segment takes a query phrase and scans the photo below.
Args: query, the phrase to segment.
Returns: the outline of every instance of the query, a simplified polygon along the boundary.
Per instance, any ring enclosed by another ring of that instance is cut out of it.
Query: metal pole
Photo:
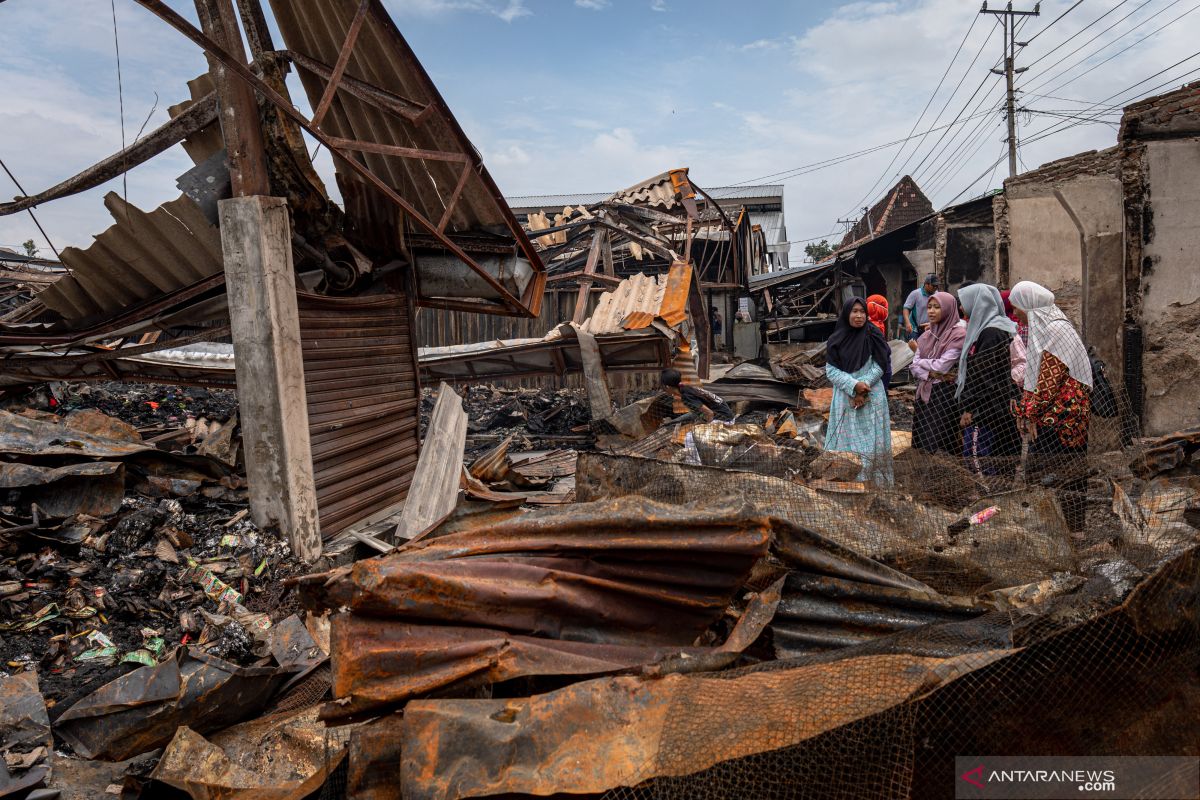
[[[1016,125],[1015,116],[1014,81],[1013,69],[1014,63],[1014,49],[1011,42],[1015,37],[1010,35],[1011,16],[1004,20],[1005,71],[1007,88],[1006,106],[1009,160],[1009,177],[1014,177],[1017,173]]]
[[[1019,16],[1038,16],[1040,12],[1040,3],[1036,4],[1033,11],[1014,11],[1010,1],[1004,9],[989,10],[985,1],[980,13],[1000,16],[1003,27],[1004,46],[1003,53],[1004,66],[1003,73],[1006,79],[1006,107],[1009,159],[1009,178],[1017,175],[1017,157],[1016,114],[1014,75],[1024,71],[1024,69],[1015,69],[1016,45],[1015,37],[1016,31],[1015,18]],[[1001,74],[1000,70],[993,69],[992,73]]]

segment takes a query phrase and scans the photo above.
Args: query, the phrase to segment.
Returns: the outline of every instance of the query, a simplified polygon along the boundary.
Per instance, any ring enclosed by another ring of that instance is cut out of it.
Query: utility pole
[[[1005,74],[1007,87],[1006,108],[1009,156],[1009,177],[1014,177],[1017,173],[1017,148],[1014,89],[1014,75],[1025,72],[1027,68],[1014,69],[1014,65],[1017,45],[1025,46],[1015,41],[1016,25],[1016,17],[1035,16],[1040,15],[1040,2],[1036,3],[1032,11],[1013,11],[1012,2],[1008,2],[1005,8],[989,10],[987,0],[985,0],[979,13],[999,16],[1003,26],[1004,40],[1004,70],[992,69],[993,74]]]

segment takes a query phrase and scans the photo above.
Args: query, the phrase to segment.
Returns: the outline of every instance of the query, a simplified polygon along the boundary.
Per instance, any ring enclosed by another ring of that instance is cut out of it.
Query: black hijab
[[[849,321],[851,311],[857,305],[861,306],[865,315],[867,311],[866,301],[860,298],[854,298],[843,305],[834,331],[827,342],[826,359],[828,363],[847,373],[854,373],[863,367],[869,359],[873,360],[884,370],[883,382],[886,389],[890,384],[891,374],[891,350],[882,333],[868,319],[862,328],[854,328]]]

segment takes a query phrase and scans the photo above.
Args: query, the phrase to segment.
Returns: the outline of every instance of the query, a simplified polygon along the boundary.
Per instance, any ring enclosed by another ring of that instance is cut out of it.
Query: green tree
[[[29,239],[24,242],[22,246],[24,247],[26,255],[31,258],[36,257],[39,248],[35,244],[33,239]]]
[[[821,261],[826,258],[834,252],[834,248],[828,241],[823,239],[820,242],[807,244],[804,249],[805,255],[815,263]]]

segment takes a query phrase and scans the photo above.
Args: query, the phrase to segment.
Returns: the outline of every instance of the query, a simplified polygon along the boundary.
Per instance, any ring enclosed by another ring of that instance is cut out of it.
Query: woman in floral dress
[[[1027,362],[1024,378],[1024,392],[1017,409],[1017,425],[1023,436],[1030,440],[1030,453],[1037,472],[1052,479],[1069,529],[1073,532],[1083,531],[1086,493],[1086,454],[1090,413],[1090,394],[1093,378],[1086,348],[1072,324],[1055,302],[1055,295],[1043,286],[1023,280],[1011,289],[1010,299],[1017,316],[1028,324]]]

